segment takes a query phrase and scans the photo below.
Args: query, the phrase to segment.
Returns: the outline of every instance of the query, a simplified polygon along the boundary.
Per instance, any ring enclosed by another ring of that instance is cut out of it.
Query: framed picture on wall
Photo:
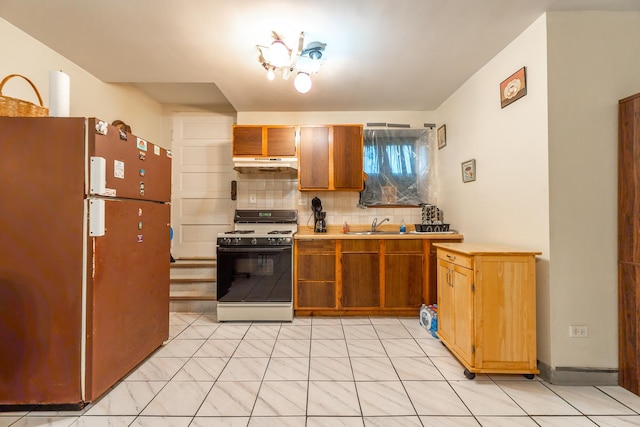
[[[475,159],[471,159],[462,163],[462,179],[464,183],[470,182],[476,180],[476,164]]]
[[[526,75],[526,67],[523,67],[517,71],[506,79],[500,83],[500,89],[501,109],[521,98],[527,94]]]
[[[446,125],[442,125],[442,126],[438,128],[437,133],[438,149],[441,149],[446,146]]]

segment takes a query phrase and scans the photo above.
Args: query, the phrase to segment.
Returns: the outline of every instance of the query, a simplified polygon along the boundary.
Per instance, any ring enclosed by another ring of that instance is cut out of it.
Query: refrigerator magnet
[[[138,235],[137,236],[137,243],[139,243],[143,242],[143,236],[144,235],[140,234]]]
[[[143,212],[142,208],[139,208],[138,211],[138,216],[141,217],[143,213]]]
[[[125,171],[124,169],[125,165],[123,161],[115,160],[114,161],[114,176],[115,178],[124,179],[125,175]]]
[[[145,169],[139,169],[139,175],[142,177],[146,176],[145,175]]]
[[[140,181],[139,190],[140,195],[144,195],[144,190],[145,186],[143,181]]]
[[[171,158],[172,156],[171,151],[169,150],[167,150],[166,155],[167,157]]]
[[[106,122],[102,121],[97,121],[96,126],[95,124],[95,129],[98,134],[107,135],[108,125]]]
[[[127,133],[125,131],[121,130],[119,130],[119,134],[120,140],[128,141]]]
[[[139,221],[138,224],[138,230],[142,230],[143,226],[143,225],[142,221]]]
[[[159,156],[161,152],[160,147],[156,145],[154,145],[154,150],[153,150],[155,155]]]
[[[139,159],[143,161],[146,159],[146,154],[144,152],[140,151],[139,154]]]
[[[147,141],[144,140],[140,138],[137,138],[137,148],[144,151],[147,151]]]

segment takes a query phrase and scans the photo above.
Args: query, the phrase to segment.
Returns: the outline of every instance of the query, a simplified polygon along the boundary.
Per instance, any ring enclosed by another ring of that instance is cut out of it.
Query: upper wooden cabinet
[[[306,126],[300,127],[299,178],[298,183],[300,191],[317,190],[361,191],[364,185],[363,176],[363,125],[330,125],[328,126]]]
[[[272,157],[296,157],[296,126],[271,126],[249,125],[235,125],[233,128],[233,156]]]

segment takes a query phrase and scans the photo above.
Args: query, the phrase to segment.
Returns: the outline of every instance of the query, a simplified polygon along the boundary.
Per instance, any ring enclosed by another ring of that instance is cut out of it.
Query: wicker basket
[[[18,74],[12,74],[5,77],[0,83],[0,116],[11,117],[48,117],[49,109],[44,107],[42,99],[38,90],[34,84],[25,76]],[[6,82],[13,77],[21,77],[29,83],[36,93],[40,106],[27,101],[2,95],[2,90]]]

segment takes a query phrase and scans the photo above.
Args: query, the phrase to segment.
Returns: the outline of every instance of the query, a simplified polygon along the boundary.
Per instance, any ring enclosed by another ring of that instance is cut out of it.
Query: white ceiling
[[[199,105],[222,111],[409,111],[434,110],[471,76],[541,15],[544,11],[578,10],[640,11],[640,0],[199,0],[0,0],[0,16],[105,82],[134,84],[160,102]],[[266,73],[258,62],[257,44],[269,45],[272,31],[279,33],[289,46],[295,46],[300,32],[305,31],[307,42],[316,40],[327,44],[323,65],[310,92],[304,95],[296,92],[291,80],[266,80]]]

